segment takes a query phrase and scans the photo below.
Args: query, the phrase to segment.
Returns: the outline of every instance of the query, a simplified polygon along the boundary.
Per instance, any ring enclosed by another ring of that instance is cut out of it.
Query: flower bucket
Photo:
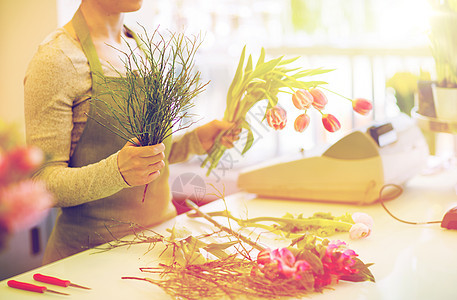
[[[446,88],[435,86],[433,86],[433,95],[436,114],[437,118],[439,119],[453,121],[457,121],[457,88]]]

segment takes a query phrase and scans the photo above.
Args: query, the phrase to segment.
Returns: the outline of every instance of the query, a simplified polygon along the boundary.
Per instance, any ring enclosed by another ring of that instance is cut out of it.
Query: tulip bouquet
[[[242,154],[249,150],[253,143],[254,138],[251,127],[246,118],[247,113],[258,102],[264,100],[268,103],[265,112],[265,117],[269,126],[276,130],[282,130],[287,124],[287,112],[279,105],[278,93],[285,93],[292,94],[292,101],[296,108],[303,111],[295,120],[294,125],[295,131],[302,132],[308,127],[310,120],[308,109],[313,108],[319,111],[322,116],[322,122],[325,129],[331,132],[337,131],[341,126],[339,120],[333,115],[322,112],[329,101],[323,91],[334,92],[322,86],[328,83],[321,81],[305,81],[303,78],[333,71],[321,68],[311,69],[294,68],[289,66],[299,58],[286,59],[280,57],[265,62],[265,52],[263,48],[255,66],[253,66],[251,54],[245,65],[245,48],[244,46],[235,75],[227,93],[226,102],[226,108],[223,119],[234,124],[234,128],[228,130],[235,130],[241,128],[247,130],[247,139]],[[215,168],[222,157],[226,149],[219,141],[225,133],[221,133],[217,138],[215,143],[202,163],[202,167],[208,166],[207,176]],[[340,96],[350,101],[354,110],[359,113],[365,115],[372,109],[372,104],[364,98],[350,99],[338,94]]]
[[[52,206],[53,202],[53,197],[47,190],[44,183],[30,179],[31,174],[43,163],[44,157],[43,152],[38,148],[31,146],[18,146],[18,141],[15,140],[13,127],[0,122],[0,250],[8,235],[34,225],[47,214],[48,208]]]

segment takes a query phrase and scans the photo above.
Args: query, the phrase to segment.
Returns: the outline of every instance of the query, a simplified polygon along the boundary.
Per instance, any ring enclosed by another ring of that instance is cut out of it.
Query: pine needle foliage
[[[102,85],[106,87],[106,92],[113,100],[111,104],[99,98],[95,102],[97,106],[97,114],[102,121],[98,122],[120,137],[139,146],[143,146],[159,144],[174,132],[188,127],[192,124],[183,120],[189,116],[189,110],[193,105],[193,99],[203,91],[208,82],[202,82],[200,72],[195,70],[195,57],[202,40],[200,36],[187,36],[182,33],[169,32],[167,37],[156,29],[151,36],[143,26],[143,33],[137,36],[141,43],[140,48],[143,55],[137,55],[138,49],[130,46],[128,52],[120,51],[123,56],[125,71],[116,70],[118,77],[108,77],[102,76]]]

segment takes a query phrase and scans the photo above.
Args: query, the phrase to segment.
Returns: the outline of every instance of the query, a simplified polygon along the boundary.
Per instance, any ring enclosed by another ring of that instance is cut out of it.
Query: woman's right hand
[[[165,147],[163,143],[155,145],[139,147],[128,141],[125,146],[118,152],[118,167],[121,174],[127,184],[131,186],[138,186],[147,184],[153,181],[159,177],[160,171],[165,165],[163,160],[165,157],[164,153]]]

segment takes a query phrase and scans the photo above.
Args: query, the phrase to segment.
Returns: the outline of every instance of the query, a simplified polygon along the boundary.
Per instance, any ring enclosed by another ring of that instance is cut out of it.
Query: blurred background
[[[222,186],[228,194],[236,191],[236,176],[242,168],[280,156],[301,153],[311,153],[317,147],[333,143],[355,128],[392,117],[401,111],[410,114],[419,79],[429,80],[435,77],[435,67],[429,44],[429,19],[433,12],[432,5],[442,1],[418,0],[168,0],[145,0],[141,10],[127,15],[125,23],[135,30],[143,26],[151,32],[159,26],[160,30],[182,31],[188,34],[203,34],[204,41],[198,53],[197,66],[205,80],[211,81],[205,92],[197,99],[193,112],[199,125],[216,118],[222,118],[225,108],[225,97],[243,47],[256,59],[264,46],[268,59],[280,56],[300,57],[296,65],[305,68],[328,68],[336,70],[317,78],[328,82],[331,89],[350,98],[365,98],[373,101],[374,109],[370,117],[355,115],[349,102],[335,95],[328,94],[330,104],[327,112],[338,116],[343,128],[335,134],[324,131],[319,116],[313,117],[309,128],[303,133],[296,133],[291,125],[279,133],[266,126],[253,109],[251,117],[260,120],[254,127],[255,142],[250,151],[242,158],[236,148],[223,158],[224,167],[215,169],[207,178],[199,166],[202,159],[197,157],[184,164],[172,166],[172,189],[176,186],[175,200],[187,196],[175,181],[181,174],[193,174],[208,183]],[[23,78],[28,64],[41,41],[52,31],[68,22],[81,2],[77,0],[0,0],[0,89],[0,119],[15,124],[24,133],[23,100]],[[53,223],[52,215],[36,228],[17,234],[0,253],[0,280],[38,266]],[[447,152],[450,137],[437,134],[432,152]],[[292,105],[287,94],[279,101],[286,110]],[[292,114],[287,118],[294,120],[296,116]]]

